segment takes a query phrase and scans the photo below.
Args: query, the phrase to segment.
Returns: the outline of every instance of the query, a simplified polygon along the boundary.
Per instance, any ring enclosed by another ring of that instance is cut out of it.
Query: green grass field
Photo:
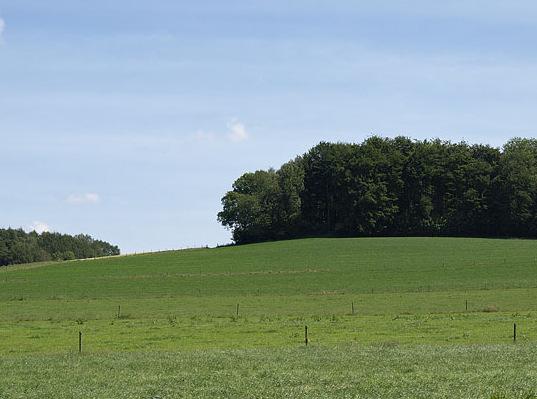
[[[537,241],[446,238],[365,238],[361,239],[311,239],[211,249],[177,251],[72,262],[15,266],[0,268],[0,398],[155,398],[214,397],[501,398],[535,398],[537,388]],[[78,354],[78,331],[83,333],[83,352]],[[308,325],[309,345],[304,346],[304,327]],[[513,342],[513,323],[517,323],[517,342]]]

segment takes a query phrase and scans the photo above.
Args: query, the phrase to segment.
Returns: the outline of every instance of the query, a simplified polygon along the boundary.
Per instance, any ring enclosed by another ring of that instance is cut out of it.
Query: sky
[[[103,0],[0,0],[0,226],[87,234],[117,244],[124,253],[230,243],[230,234],[216,220],[221,198],[236,178],[245,172],[277,167],[322,141],[360,142],[374,134],[389,137],[403,135],[416,139],[437,138],[500,146],[513,137],[535,137],[537,122],[537,3],[533,1],[361,1],[269,0],[261,1]]]

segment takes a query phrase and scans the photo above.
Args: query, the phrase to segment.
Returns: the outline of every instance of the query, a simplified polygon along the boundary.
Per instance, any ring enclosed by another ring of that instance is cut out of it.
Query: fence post
[[[236,315],[238,318],[239,314],[239,305],[237,302],[236,309]]]
[[[513,341],[516,342],[517,334],[517,327],[516,323],[514,323],[513,328]]]
[[[308,328],[309,327],[305,326],[305,344],[307,347],[308,343]]]
[[[354,304],[353,300],[351,303],[352,315],[356,314],[355,313]]]
[[[82,351],[82,333],[83,332],[79,331],[79,353],[83,352]]]

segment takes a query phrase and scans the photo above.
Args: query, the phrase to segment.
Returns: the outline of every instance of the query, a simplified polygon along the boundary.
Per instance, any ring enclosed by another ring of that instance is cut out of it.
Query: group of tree
[[[98,257],[115,255],[119,255],[120,251],[118,247],[103,241],[94,239],[88,235],[77,235],[73,236],[65,234],[46,232],[39,234],[34,231],[28,233],[20,229],[13,229],[0,229],[0,266],[15,264],[45,261],[56,260],[68,260]]]
[[[537,140],[516,138],[509,141],[501,148],[437,140],[416,141],[405,137],[385,138],[374,136],[359,144],[335,143],[322,142],[303,155],[285,164],[279,169],[261,170],[243,175],[234,182],[232,189],[222,199],[223,208],[217,219],[232,232],[235,244],[314,236],[419,236],[431,235],[501,237],[537,237]]]

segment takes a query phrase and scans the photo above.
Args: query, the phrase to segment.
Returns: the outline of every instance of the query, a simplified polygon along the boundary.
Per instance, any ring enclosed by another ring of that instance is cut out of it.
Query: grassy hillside
[[[360,294],[374,292],[408,292],[464,290],[506,288],[537,288],[537,243],[528,240],[463,239],[459,238],[372,238],[368,239],[314,239],[278,242],[235,247],[179,251],[85,261],[52,264],[37,268],[14,267],[2,269],[0,300],[8,300],[19,297],[27,299],[48,299],[59,296],[64,299],[192,296],[291,295],[316,295],[328,292],[347,294]]]
[[[405,397],[421,383],[436,384],[439,395],[427,396],[426,390],[412,397],[444,397],[440,393],[461,385],[465,374],[480,366],[485,374],[474,386],[463,389],[458,397],[524,396],[537,391],[536,369],[529,364],[492,362],[491,349],[506,359],[513,354],[513,323],[518,323],[517,356],[528,357],[537,351],[537,243],[530,240],[501,240],[449,238],[372,238],[368,239],[310,239],[233,247],[166,252],[83,261],[19,266],[0,269],[0,368],[11,371],[0,376],[0,398],[19,397],[5,386],[27,386],[25,397],[53,395],[63,397],[122,397],[119,383],[106,382],[99,365],[104,361],[112,369],[126,367],[135,371],[129,397],[182,397],[171,390],[178,377],[156,369],[176,366],[186,379],[195,381],[186,391],[192,396],[255,396],[256,391],[266,393],[257,397],[284,396],[285,389],[269,391],[275,383],[296,384],[295,397],[322,397],[332,385],[341,387],[338,395],[343,397],[374,389],[346,383],[333,376],[353,363],[353,357],[366,359],[376,357],[379,350],[386,350],[385,357],[394,361],[391,365],[372,364],[370,371],[357,370],[350,382],[362,377],[366,385],[391,370],[390,381],[409,373],[408,385],[381,385],[377,393]],[[217,387],[233,388],[219,377],[211,378],[212,373],[242,373],[256,383],[235,385],[235,395],[224,395]],[[453,365],[445,379],[436,380],[417,357],[426,354],[437,362]],[[26,381],[38,381],[53,378],[61,392],[33,388]],[[69,383],[79,373],[90,373],[85,386],[91,394],[80,396],[79,387]],[[509,363],[519,377],[506,381],[489,377],[506,372]],[[341,364],[314,363],[322,357],[343,359]],[[266,364],[259,364],[253,374],[250,363],[256,358],[267,358]],[[83,332],[83,357],[78,356],[78,331]],[[310,329],[307,353],[303,343],[305,324]],[[479,359],[470,359],[463,353],[468,350],[477,351]],[[20,376],[25,364],[34,364],[33,368]],[[301,380],[308,375],[318,378],[314,383]],[[151,391],[141,382],[151,378]],[[396,360],[400,356],[408,360],[408,365]],[[205,387],[197,392],[196,382]],[[265,387],[251,391],[256,384]]]

